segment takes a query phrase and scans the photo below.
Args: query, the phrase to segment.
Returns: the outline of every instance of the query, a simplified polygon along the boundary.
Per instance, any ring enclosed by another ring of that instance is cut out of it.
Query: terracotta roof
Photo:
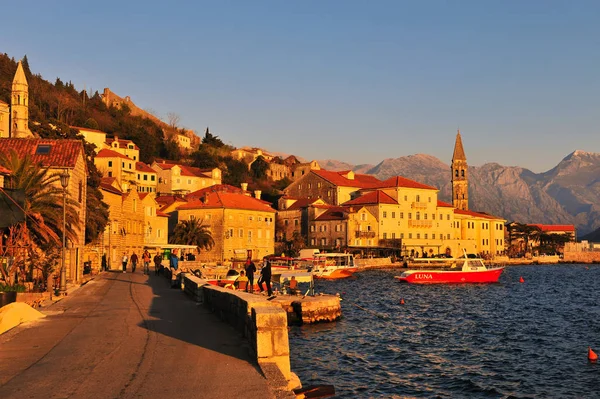
[[[156,216],[165,217],[169,217],[169,214],[163,212],[159,210],[156,211]]]
[[[142,162],[136,162],[136,171],[138,171],[148,173],[156,173],[156,171],[146,164]]]
[[[321,169],[322,170],[311,170],[311,172],[319,176],[333,184],[337,186],[351,187],[364,188],[371,188],[376,186],[382,182],[373,176],[361,174],[355,174],[353,179],[349,179],[343,175],[348,173],[348,171],[337,172],[325,170]]]
[[[178,166],[181,170],[181,176],[192,176],[199,177],[210,178],[213,168],[206,169],[202,169],[181,164],[173,163],[168,162],[164,160],[156,160],[155,164],[164,170],[169,170],[176,166]]]
[[[108,149],[102,149],[97,153],[95,157],[98,158],[120,158],[128,160],[132,161],[131,160],[131,159],[122,154],[112,150]]]
[[[120,190],[112,185],[115,181],[116,179],[113,177],[105,177],[101,178],[100,188],[106,191],[121,195],[122,194],[121,190]]]
[[[143,193],[138,193],[138,195],[141,200],[146,199],[144,198],[150,194],[145,192]]]
[[[101,134],[106,134],[105,132],[95,129],[87,128],[87,127],[69,126],[70,128],[78,130],[84,130],[92,132],[103,133]]]
[[[308,207],[310,205],[318,201],[320,199],[312,199],[302,198],[297,200],[291,205],[287,208],[284,210],[297,210]]]
[[[377,190],[377,191],[370,192],[352,200],[348,201],[343,204],[345,206],[354,205],[377,204],[399,204],[396,200],[387,194],[382,191]]]
[[[164,205],[170,205],[177,201],[182,202],[187,202],[187,200],[178,196],[172,195],[163,195],[155,198],[155,199],[159,204]]]
[[[347,219],[348,209],[341,207],[330,207],[329,209],[319,216],[320,217],[315,218],[315,221],[320,221],[341,220]]]
[[[139,148],[132,140],[120,139],[113,137],[111,138],[107,138],[105,142],[111,146],[113,142],[114,144],[115,139],[118,143],[118,148],[126,149],[128,148],[128,144],[133,144],[135,150],[139,150]]]
[[[5,175],[10,175],[12,173],[11,170],[8,169],[1,166],[0,167],[0,174]]]
[[[459,160],[465,160],[466,162],[466,156],[463,147],[460,131],[458,129],[457,133],[454,151],[452,159],[452,161]]]
[[[179,207],[178,209],[192,209],[215,208],[238,209],[243,209],[270,212],[275,212],[275,210],[265,202],[252,197],[247,196],[243,194],[223,192],[207,192],[204,201],[200,200],[195,200]]]
[[[380,183],[376,188],[388,188],[395,187],[414,188],[421,189],[438,190],[437,188],[420,183],[410,179],[405,178],[401,176],[396,176],[388,179]]]
[[[209,192],[225,192],[242,194],[246,193],[242,189],[237,187],[225,184],[217,184],[219,185],[214,185],[200,189],[186,195],[185,198],[189,201],[200,199],[203,195]]]
[[[454,209],[454,213],[456,214],[467,215],[475,217],[477,217],[489,219],[501,219],[501,218],[490,215],[486,213],[481,212],[477,212],[468,210]]]
[[[74,168],[79,156],[85,157],[82,141],[76,140],[56,139],[58,140],[46,139],[16,138],[2,138],[0,141],[0,153],[8,153],[13,149],[21,158],[28,154],[34,163],[41,163],[42,167],[61,168]],[[39,146],[44,146],[44,149],[48,149],[48,152],[37,153]]]
[[[546,232],[557,231],[564,231],[575,232],[575,226],[573,225],[555,225],[535,224],[528,224],[528,226],[533,226],[537,227],[542,231]]]
[[[439,200],[437,202],[437,207],[453,207],[453,205]]]
[[[0,99],[0,104],[8,106],[9,104],[1,100]]]

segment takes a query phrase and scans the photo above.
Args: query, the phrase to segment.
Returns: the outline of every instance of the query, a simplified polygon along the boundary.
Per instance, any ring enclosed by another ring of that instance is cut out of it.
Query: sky
[[[538,173],[549,170],[575,149],[600,153],[600,1],[507,0],[337,1],[332,0],[174,1],[56,1],[9,2],[3,5],[0,51],[18,59],[27,54],[31,69],[53,83],[57,77],[74,83],[77,88],[102,92],[104,86],[123,97],[128,95],[140,108],[150,110],[165,121],[170,112],[180,116],[180,126],[202,133],[207,126],[226,143],[236,147],[253,146],[310,159],[333,159],[354,164],[376,164],[385,159],[424,153],[450,163],[457,129],[460,129],[469,165],[478,166],[492,161],[506,166],[521,166]]]

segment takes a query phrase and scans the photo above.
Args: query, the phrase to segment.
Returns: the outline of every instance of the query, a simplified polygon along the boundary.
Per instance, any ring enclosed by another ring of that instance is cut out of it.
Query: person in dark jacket
[[[264,282],[267,288],[267,292],[269,297],[273,296],[272,290],[271,287],[271,264],[269,260],[265,258],[262,260],[264,261],[264,265],[262,269],[261,270],[261,278],[262,282]],[[260,286],[262,293],[262,283]]]
[[[248,285],[246,291],[252,293],[253,293],[254,278],[254,274],[256,271],[256,267],[255,265],[250,258],[248,258],[245,265],[245,269],[246,275],[248,279]]]

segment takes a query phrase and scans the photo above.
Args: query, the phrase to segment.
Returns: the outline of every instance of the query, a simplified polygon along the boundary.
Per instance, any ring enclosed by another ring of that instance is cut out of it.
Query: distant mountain
[[[567,156],[554,168],[544,173],[537,174],[527,169],[516,167],[506,167],[493,162],[479,167],[469,167],[469,191],[470,209],[487,212],[511,221],[515,220],[524,223],[573,224],[577,227],[579,236],[600,228],[600,154],[581,151],[575,151]],[[324,169],[345,170],[351,169],[360,173],[371,174],[382,180],[399,175],[436,187],[440,190],[439,199],[451,203],[451,185],[450,166],[432,156],[424,154],[418,154],[392,159],[386,159],[370,169],[331,160],[318,161]]]

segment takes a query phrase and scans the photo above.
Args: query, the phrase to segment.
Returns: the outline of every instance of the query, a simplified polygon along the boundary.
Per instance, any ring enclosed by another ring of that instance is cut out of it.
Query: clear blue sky
[[[491,1],[379,1],[224,1],[189,2],[71,1],[12,1],[3,5],[0,50],[18,59],[27,54],[32,70],[49,80],[71,80],[77,88],[99,90],[108,87],[121,96],[129,95],[136,104],[166,120],[168,112],[180,114],[182,126],[201,132],[207,126],[226,142],[238,147],[252,145],[313,159],[335,159],[352,163],[377,163],[384,159],[425,152],[449,163],[457,127],[461,131],[470,166],[488,162],[524,166],[538,173],[550,168],[575,149],[600,153],[600,1]]]

